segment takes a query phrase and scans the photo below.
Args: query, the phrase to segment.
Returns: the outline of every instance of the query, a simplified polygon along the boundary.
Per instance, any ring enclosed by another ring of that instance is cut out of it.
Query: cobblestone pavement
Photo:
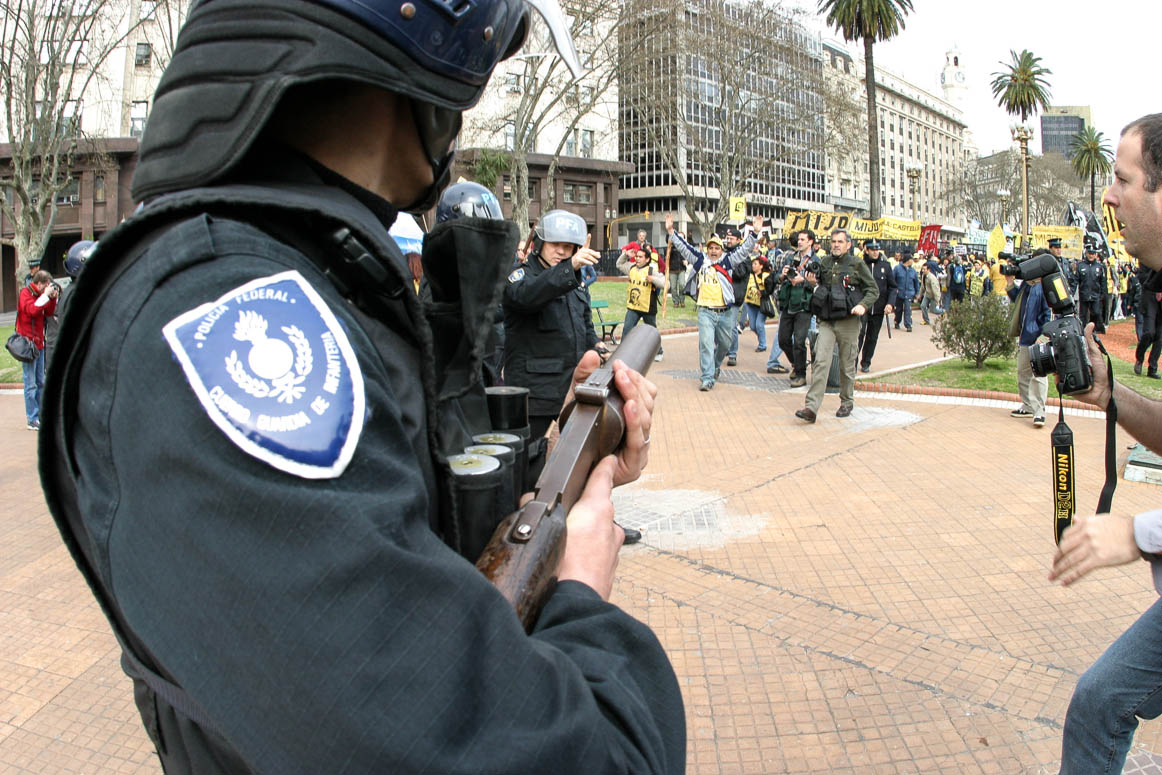
[[[643,543],[623,550],[614,599],[655,628],[675,663],[687,707],[690,773],[983,773],[1035,775],[1056,773],[1064,710],[1079,674],[1156,598],[1145,563],[1101,571],[1068,591],[1045,581],[1052,552],[1048,431],[1008,417],[1008,403],[857,393],[851,418],[834,418],[838,397],[827,395],[815,426],[792,417],[804,395],[771,374],[746,333],[739,360],[709,393],[698,392],[695,336],[666,337],[665,358],[650,374],[663,390],[652,436],[650,468],[640,481],[615,493],[619,521],[644,529]],[[19,394],[0,395],[0,421],[8,451],[0,465],[4,507],[0,515],[0,773],[159,773],[159,767],[135,715],[128,681],[119,670],[115,643],[51,524],[35,479],[35,434],[25,431]],[[1076,436],[1080,503],[1094,504],[1102,482],[1103,423],[1091,413],[1068,414]],[[874,368],[881,370],[940,357],[920,328],[882,339]],[[1139,730],[1127,773],[1162,773],[1162,724],[1148,722]],[[1157,506],[1160,491],[1149,485],[1119,481],[1114,508],[1127,513]],[[1118,444],[1123,464],[1128,439],[1121,433]]]

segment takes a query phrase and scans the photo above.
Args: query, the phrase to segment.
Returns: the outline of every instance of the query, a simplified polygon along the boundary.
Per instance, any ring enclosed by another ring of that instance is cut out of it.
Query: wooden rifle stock
[[[613,381],[612,360],[619,360],[644,376],[661,346],[660,334],[655,327],[638,324],[625,336],[607,364],[594,371],[584,383],[575,386],[574,399],[562,412],[559,420],[560,436],[535,486],[533,499],[502,521],[476,563],[477,568],[493,583],[513,606],[526,631],[531,631],[547,598],[555,585],[557,569],[565,548],[567,515],[581,495],[592,470],[601,459],[615,451],[623,442],[625,430],[624,402]]]

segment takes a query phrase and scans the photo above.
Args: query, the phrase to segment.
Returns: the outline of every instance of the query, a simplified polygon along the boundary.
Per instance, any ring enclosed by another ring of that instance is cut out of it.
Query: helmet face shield
[[[570,71],[574,78],[580,78],[585,71],[576,51],[570,32],[567,18],[556,0],[526,0],[527,4],[539,14],[546,24],[558,53]]]
[[[450,185],[441,195],[436,212],[436,222],[440,223],[466,217],[503,220],[503,215],[500,204],[493,192],[478,183],[467,181]]]
[[[552,243],[569,243],[579,247],[583,245],[588,231],[584,219],[580,216],[565,210],[553,210],[543,216],[536,228],[537,235],[543,242]]]

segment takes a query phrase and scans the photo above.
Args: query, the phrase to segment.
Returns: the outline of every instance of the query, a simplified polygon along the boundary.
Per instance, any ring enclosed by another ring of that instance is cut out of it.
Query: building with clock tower
[[[962,56],[955,44],[946,53],[946,61],[940,77],[944,100],[960,110],[963,115],[967,115],[968,109],[967,99],[969,86]],[[976,158],[979,153],[971,129],[966,125],[963,132],[962,145],[965,161]]]
[[[963,111],[967,108],[967,94],[968,90],[966,73],[961,63],[961,55],[954,45],[946,54],[946,62],[940,77],[940,82],[943,90],[944,100]]]

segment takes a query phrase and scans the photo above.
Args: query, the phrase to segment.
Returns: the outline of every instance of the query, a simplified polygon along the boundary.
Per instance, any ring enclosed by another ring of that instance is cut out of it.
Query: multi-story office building
[[[952,193],[964,161],[965,122],[960,108],[877,66],[876,70],[878,127],[880,147],[881,215],[942,225],[942,239],[955,239],[964,233],[965,215]],[[867,217],[869,192],[866,133],[862,144],[828,149],[828,197],[837,210],[846,210]],[[847,85],[854,108],[866,111],[865,65],[862,57],[855,56],[836,41],[824,43],[826,77]],[[963,71],[958,57],[950,54],[943,76],[946,82],[963,85]],[[834,106],[827,113],[834,118],[836,111]],[[866,117],[859,126],[866,127]]]
[[[1042,154],[1059,153],[1067,158],[1071,158],[1070,148],[1073,138],[1089,126],[1093,126],[1092,114],[1090,106],[1051,106],[1040,116],[1042,149]]]
[[[633,172],[622,177],[619,207],[627,234],[644,227],[653,240],[661,240],[664,213],[673,212],[680,229],[690,229],[695,237],[704,238],[690,215],[713,213],[724,196],[746,196],[748,215],[761,214],[779,228],[788,210],[828,210],[822,142],[822,99],[817,85],[822,73],[823,50],[820,40],[802,27],[771,14],[743,22],[747,7],[727,0],[699,0],[666,6],[630,0],[630,21],[620,29],[620,159],[635,166]],[[720,181],[730,177],[740,182],[724,193]]]

